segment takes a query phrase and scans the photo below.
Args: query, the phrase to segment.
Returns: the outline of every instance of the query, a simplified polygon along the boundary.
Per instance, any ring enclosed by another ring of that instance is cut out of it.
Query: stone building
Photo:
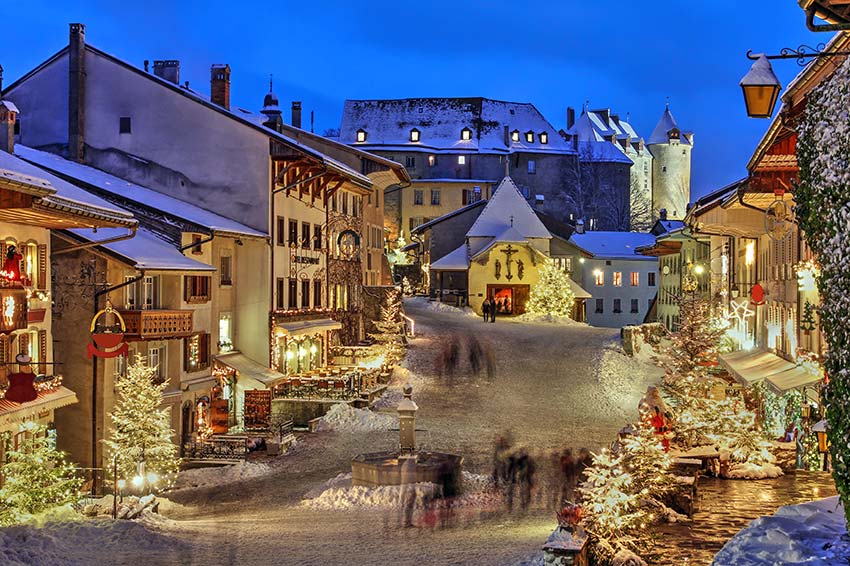
[[[617,214],[628,216],[629,159],[621,153],[609,153],[597,141],[585,149],[566,141],[532,104],[499,101],[480,98],[416,98],[397,100],[347,100],[344,107],[339,139],[344,143],[379,154],[404,165],[414,182],[411,187],[402,187],[387,194],[385,221],[389,239],[394,244],[400,236],[407,242],[412,228],[486,196],[508,171],[525,199],[533,202],[544,212],[564,222],[583,216],[594,219],[599,229],[622,229]],[[595,169],[582,166],[593,163]],[[606,159],[596,159],[601,153]]]

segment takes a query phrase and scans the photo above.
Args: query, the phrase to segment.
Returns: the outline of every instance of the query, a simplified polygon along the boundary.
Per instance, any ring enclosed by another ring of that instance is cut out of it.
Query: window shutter
[[[18,335],[18,353],[22,353],[27,354],[29,347],[29,336],[26,332]]]
[[[38,338],[39,342],[38,346],[39,348],[39,357],[38,372],[41,374],[47,374],[48,372],[47,364],[44,362],[47,362],[47,330],[40,330],[38,334]]]
[[[206,333],[201,336],[200,345],[200,349],[201,365],[205,368],[209,366],[210,360],[210,333]]]
[[[190,343],[191,337],[187,337],[183,339],[183,351],[184,371],[188,372],[190,369]]]
[[[187,275],[188,276],[184,276],[184,301],[188,303],[192,295],[191,282],[192,284],[192,277]]]
[[[4,364],[9,361],[10,341],[9,335],[2,335],[0,338],[0,364]]]
[[[37,247],[38,256],[37,275],[37,288],[43,290],[47,289],[47,267],[49,259],[47,249],[47,245],[42,244]]]

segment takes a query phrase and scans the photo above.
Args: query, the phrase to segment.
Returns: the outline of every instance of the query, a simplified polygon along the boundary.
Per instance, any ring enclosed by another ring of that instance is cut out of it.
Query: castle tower
[[[684,219],[690,198],[691,156],[693,144],[693,132],[681,132],[669,108],[669,102],[666,108],[648,141],[647,145],[653,157],[652,171],[652,201],[653,215],[658,218],[660,209],[666,209],[669,219]]]

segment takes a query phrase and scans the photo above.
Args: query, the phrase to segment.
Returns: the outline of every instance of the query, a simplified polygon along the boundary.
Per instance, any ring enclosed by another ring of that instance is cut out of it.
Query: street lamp
[[[743,93],[748,116],[755,118],[771,118],[781,89],[781,85],[772,68],[767,56],[761,52],[756,58],[748,73],[741,79],[740,83]]]
[[[812,428],[812,431],[816,433],[818,442],[818,449],[820,453],[824,455],[823,471],[829,471],[829,443],[827,435],[827,421],[824,419],[815,424]]]

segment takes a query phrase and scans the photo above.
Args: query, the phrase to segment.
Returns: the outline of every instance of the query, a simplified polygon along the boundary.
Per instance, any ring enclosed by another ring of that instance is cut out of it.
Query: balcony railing
[[[119,311],[125,322],[127,339],[134,340],[167,339],[186,337],[193,333],[193,311],[189,310],[123,310]]]

